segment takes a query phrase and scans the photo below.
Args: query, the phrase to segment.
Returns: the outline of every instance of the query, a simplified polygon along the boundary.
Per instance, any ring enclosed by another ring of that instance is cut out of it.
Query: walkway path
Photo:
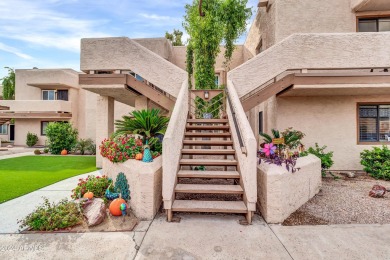
[[[77,183],[79,178],[85,177],[90,174],[101,175],[97,172],[76,176],[7,202],[0,204],[0,234],[0,259],[99,259],[234,259],[366,259],[390,259],[390,248],[387,243],[390,239],[390,225],[342,225],[320,226],[299,226],[291,227],[276,225],[268,225],[260,216],[255,216],[252,225],[244,226],[238,223],[245,217],[237,215],[213,215],[177,214],[182,218],[179,223],[167,223],[165,214],[158,214],[153,221],[141,221],[133,232],[76,233],[28,234],[16,234],[18,227],[15,219],[21,219],[42,202],[41,196],[48,196],[53,202],[70,196],[72,190]]]
[[[0,151],[0,160],[19,157],[30,155],[34,155],[33,151],[36,149],[32,148],[22,148],[16,147],[14,148],[10,148],[6,151]]]
[[[33,211],[37,205],[41,204],[43,201],[42,197],[45,196],[51,201],[58,201],[65,198],[70,198],[71,192],[77,185],[79,178],[85,178],[89,175],[101,175],[100,171],[93,172],[73,177],[56,183],[33,192],[27,194],[12,200],[0,204],[0,233],[14,233],[18,232],[18,227],[17,220],[23,219],[27,215]]]

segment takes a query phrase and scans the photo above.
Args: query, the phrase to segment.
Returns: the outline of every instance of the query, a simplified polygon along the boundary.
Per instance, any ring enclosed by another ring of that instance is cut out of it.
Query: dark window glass
[[[378,30],[379,32],[390,31],[390,18],[385,18],[387,19],[379,19],[378,24]]]
[[[376,32],[378,31],[377,24],[377,20],[375,19],[371,19],[373,20],[359,20],[359,32]]]
[[[44,136],[46,135],[46,129],[47,125],[51,122],[46,121],[42,121],[41,124],[41,135]]]
[[[381,18],[363,19],[359,19],[358,24],[358,28],[359,32],[381,32],[390,31],[390,17],[385,17],[387,18]]]
[[[57,100],[61,100],[68,101],[68,90],[58,90],[57,93]]]
[[[263,133],[264,129],[263,128],[263,112],[261,112],[263,111],[259,112],[259,133]]]
[[[362,142],[374,142],[383,141],[387,142],[390,141],[390,105],[360,105],[359,108],[359,140]]]

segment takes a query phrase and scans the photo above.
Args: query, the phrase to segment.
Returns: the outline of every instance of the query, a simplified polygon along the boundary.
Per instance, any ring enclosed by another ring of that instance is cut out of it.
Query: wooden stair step
[[[187,125],[186,128],[188,130],[228,130],[231,128],[227,125]]]
[[[231,146],[233,145],[233,141],[229,140],[225,141],[226,140],[184,140],[183,143],[183,145],[191,145],[208,146]]]
[[[236,160],[222,159],[181,159],[180,161],[180,165],[195,166],[237,166],[237,162]]]
[[[235,155],[235,150],[231,149],[182,149],[181,153],[183,154],[198,155]]]
[[[185,137],[202,137],[219,138],[224,138],[231,137],[231,133],[228,132],[226,133],[203,132],[186,132],[185,135]]]
[[[174,200],[172,207],[172,211],[177,212],[206,212],[227,213],[247,213],[247,207],[243,201],[212,201],[190,200]]]
[[[188,118],[187,123],[200,123],[215,124],[228,123],[228,119],[189,119]]]
[[[200,184],[177,184],[175,188],[175,192],[178,193],[192,193],[213,194],[242,194],[244,193],[242,187],[239,185],[222,185]]]
[[[238,179],[240,178],[240,174],[236,171],[198,171],[184,170],[180,170],[178,173],[177,177],[182,178],[208,178],[213,179],[211,178],[230,179]]]

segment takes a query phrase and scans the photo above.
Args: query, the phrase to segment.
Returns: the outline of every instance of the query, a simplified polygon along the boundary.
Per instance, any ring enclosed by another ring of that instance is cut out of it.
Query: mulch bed
[[[314,197],[286,219],[282,224],[287,226],[300,225],[316,225],[339,224],[390,224],[390,193],[386,193],[384,198],[374,198],[367,196],[373,185],[378,184],[390,189],[390,182],[379,180],[366,176],[360,176],[355,178],[346,178],[336,179],[329,177],[323,179],[321,191]]]

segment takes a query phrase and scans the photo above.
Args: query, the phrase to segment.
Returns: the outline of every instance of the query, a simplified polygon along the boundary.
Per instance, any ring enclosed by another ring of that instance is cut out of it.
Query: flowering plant
[[[78,184],[75,189],[71,190],[73,194],[70,196],[74,199],[76,199],[83,196],[86,192],[91,191],[94,195],[94,197],[103,198],[106,190],[112,182],[112,180],[108,178],[108,177],[104,175],[100,177],[101,176],[97,176],[91,175],[84,179],[80,178]]]
[[[270,144],[265,144],[263,149],[262,147],[262,152],[267,156],[269,156],[275,154],[275,150],[277,149],[275,145],[272,143],[268,143]]]
[[[102,156],[106,158],[115,163],[120,162],[124,162],[130,159],[134,159],[137,153],[143,153],[143,144],[141,139],[136,138],[132,136],[123,135],[112,138],[106,139],[105,138],[102,142],[100,146],[100,152]]]

